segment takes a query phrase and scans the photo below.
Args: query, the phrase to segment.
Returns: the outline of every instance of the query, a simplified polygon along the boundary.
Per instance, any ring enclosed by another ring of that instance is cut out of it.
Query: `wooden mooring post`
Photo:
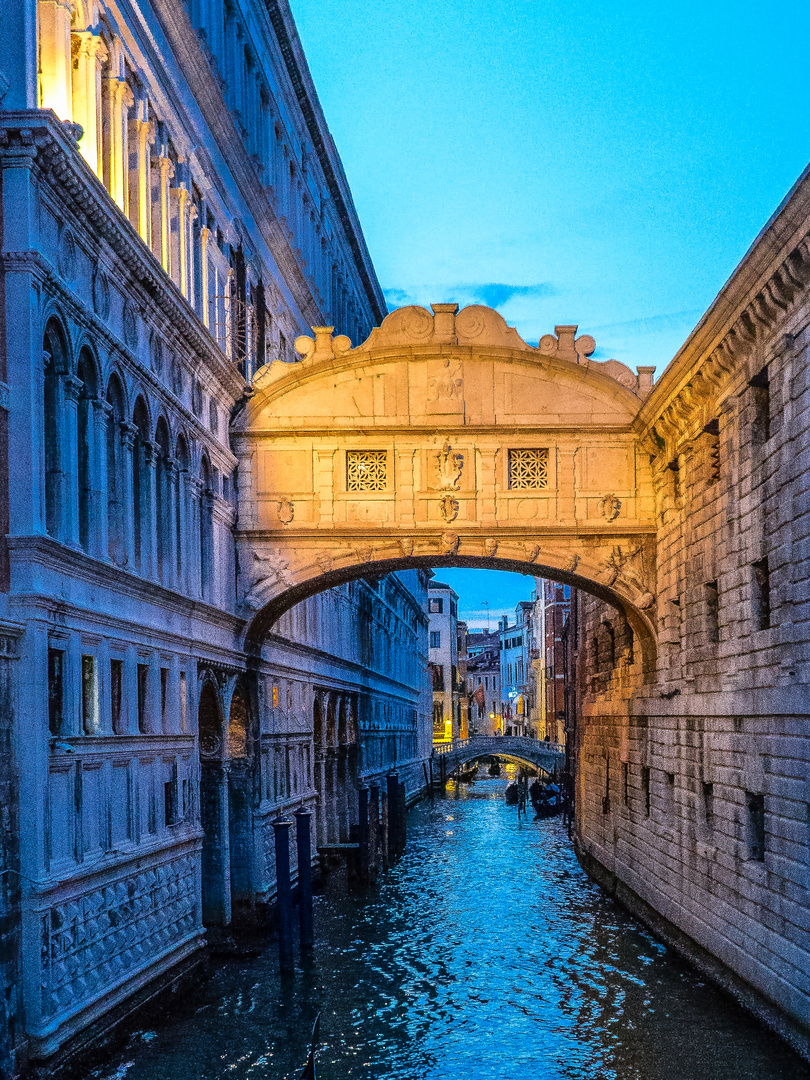
[[[292,896],[290,866],[290,855],[289,832],[293,822],[287,820],[278,820],[273,822],[275,849],[277,898],[279,954],[279,963],[281,972],[289,972],[293,970],[294,960],[292,921]]]
[[[311,950],[314,946],[313,898],[312,890],[311,855],[311,811],[301,808],[295,812],[296,828],[299,901],[299,922],[300,946],[302,950]]]

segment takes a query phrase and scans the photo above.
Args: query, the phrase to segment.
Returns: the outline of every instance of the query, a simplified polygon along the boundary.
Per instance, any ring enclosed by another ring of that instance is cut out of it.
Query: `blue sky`
[[[574,322],[597,339],[598,357],[662,366],[671,358],[810,158],[810,80],[807,73],[810,3],[723,0],[602,3],[595,0],[446,0],[290,0],[329,126],[340,151],[377,272],[393,307],[402,302],[491,300],[528,340],[535,341],[557,323]]]
[[[340,151],[375,266],[391,307],[410,302],[484,302],[496,307],[532,343],[557,324],[574,323],[597,339],[596,358],[657,365],[660,374],[810,159],[810,2],[747,0],[612,0],[443,0],[290,0],[328,123]],[[531,592],[532,579],[493,579],[486,597],[476,571],[440,571],[464,597],[467,614],[488,597],[493,609],[509,608]]]
[[[535,578],[525,575],[503,571],[440,567],[435,570],[436,580],[446,583],[459,594],[459,617],[467,621],[470,627],[486,629],[488,620],[490,630],[495,631],[500,615],[508,615],[510,626],[514,621],[516,604],[522,600],[530,600],[535,586]],[[489,612],[484,603],[489,602]]]

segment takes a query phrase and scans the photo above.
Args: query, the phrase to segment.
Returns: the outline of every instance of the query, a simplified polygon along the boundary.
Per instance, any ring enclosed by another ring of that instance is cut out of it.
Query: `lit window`
[[[355,451],[349,450],[347,454],[347,491],[385,491],[387,487],[387,452],[378,450],[370,451]]]
[[[539,449],[510,449],[508,453],[509,477],[509,489],[545,489],[548,485],[548,464],[549,452],[547,448]]]

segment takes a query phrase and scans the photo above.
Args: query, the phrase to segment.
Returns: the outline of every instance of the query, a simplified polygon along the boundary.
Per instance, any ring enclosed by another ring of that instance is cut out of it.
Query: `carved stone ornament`
[[[317,556],[317,561],[322,573],[327,574],[333,569],[333,561],[332,556],[325,552]]]
[[[373,547],[369,544],[364,545],[355,545],[354,550],[355,554],[360,562],[370,562],[373,554]]]
[[[438,487],[442,490],[458,490],[465,457],[461,454],[453,452],[449,443],[445,441],[443,448],[436,456],[436,470]]]
[[[566,572],[573,573],[576,571],[580,561],[580,554],[574,554],[564,566],[563,568]]]
[[[618,518],[621,509],[622,503],[613,493],[604,496],[600,501],[598,505],[600,511],[607,521],[612,521]]]
[[[295,515],[294,506],[288,498],[284,497],[278,503],[278,517],[280,522],[285,525],[290,524],[293,520]]]
[[[653,593],[649,592],[645,592],[636,603],[637,607],[642,610],[647,610],[654,606],[656,599]]]
[[[445,495],[440,501],[440,513],[444,520],[449,523],[455,520],[459,513],[460,506],[458,500],[450,495]]]
[[[446,532],[442,534],[440,541],[440,548],[443,555],[455,555],[458,551],[460,542],[460,538],[458,534],[450,532]]]
[[[128,300],[124,303],[123,320],[123,329],[124,339],[126,343],[130,348],[135,349],[138,344],[138,331],[137,314],[134,305]]]
[[[615,545],[610,556],[606,561],[603,568],[603,583],[609,587],[614,585],[620,579],[641,594],[640,598],[649,608],[655,601],[654,594],[647,583],[644,562],[644,553],[642,544],[623,550],[620,545]]]
[[[94,310],[97,316],[105,322],[109,317],[110,311],[110,290],[109,281],[106,274],[102,269],[98,269],[94,275],[93,284],[93,302]]]
[[[411,538],[403,538],[399,540],[399,545],[402,552],[403,556],[408,557],[412,555],[414,548],[414,540]]]
[[[493,538],[486,538],[483,545],[484,549],[484,554],[490,558],[496,554],[498,547],[498,541]]]
[[[72,282],[76,274],[76,247],[73,235],[69,228],[64,227],[59,238],[57,256],[59,274],[65,281]]]
[[[461,368],[461,361],[457,358],[450,357],[444,361],[444,369],[441,374],[429,379],[428,396],[428,401],[434,402],[443,399],[453,399],[461,397],[462,381],[460,376]]]
[[[540,546],[530,542],[525,542],[524,548],[527,561],[534,562],[540,554]]]

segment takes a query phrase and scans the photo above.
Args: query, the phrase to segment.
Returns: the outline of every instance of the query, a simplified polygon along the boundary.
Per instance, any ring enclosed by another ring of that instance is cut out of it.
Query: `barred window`
[[[547,448],[537,449],[510,449],[508,458],[509,470],[509,489],[543,489],[548,487],[548,462],[549,452]]]
[[[378,450],[349,450],[347,454],[347,491],[385,491],[387,486],[387,452]]]

